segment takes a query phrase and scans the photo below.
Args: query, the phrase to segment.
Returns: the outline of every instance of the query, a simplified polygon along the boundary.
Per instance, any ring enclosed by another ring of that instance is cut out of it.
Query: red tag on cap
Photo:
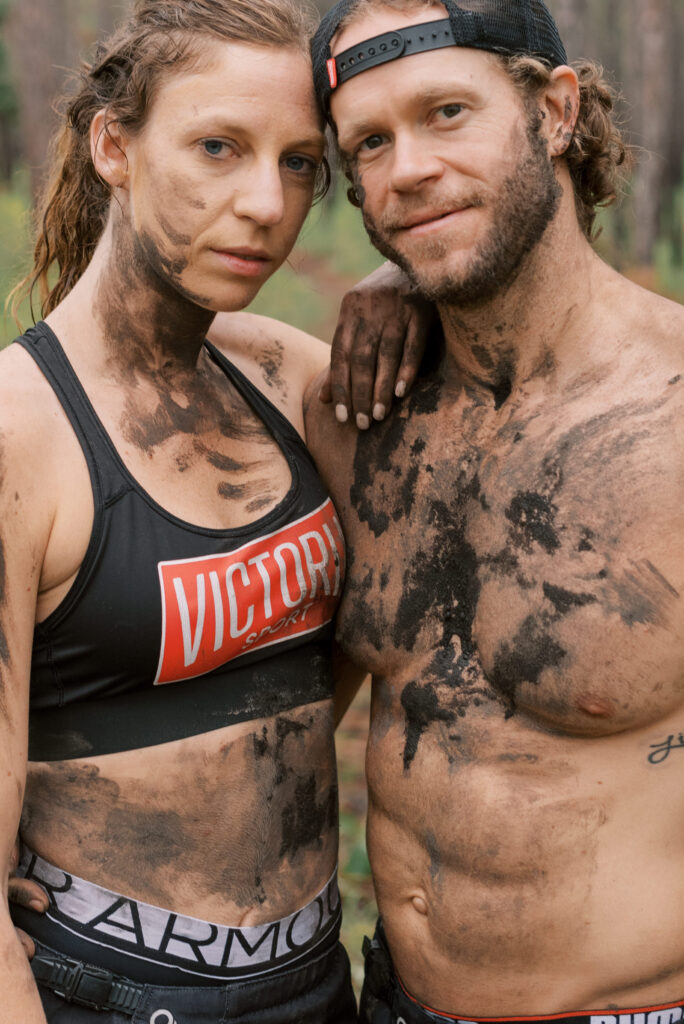
[[[334,89],[337,87],[338,81],[337,69],[336,62],[336,58],[332,58],[327,61],[327,67],[331,88]]]

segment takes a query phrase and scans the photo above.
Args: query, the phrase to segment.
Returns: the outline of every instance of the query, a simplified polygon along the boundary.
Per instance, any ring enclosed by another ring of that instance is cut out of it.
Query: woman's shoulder
[[[209,340],[272,402],[277,406],[299,431],[303,433],[302,405],[305,393],[310,383],[328,363],[330,350],[324,342],[294,327],[261,315],[240,312],[218,314],[208,334]]]
[[[37,365],[27,352],[18,344],[11,344],[0,351],[0,430],[7,431],[12,426],[20,427],[23,432],[31,428],[37,429],[51,417],[50,402],[45,399],[53,392]]]
[[[25,508],[32,507],[31,494],[45,512],[50,510],[53,476],[60,477],[55,465],[55,450],[65,433],[61,408],[55,394],[36,364],[26,351],[18,345],[12,344],[0,351],[0,497],[5,498],[8,491],[25,498]]]

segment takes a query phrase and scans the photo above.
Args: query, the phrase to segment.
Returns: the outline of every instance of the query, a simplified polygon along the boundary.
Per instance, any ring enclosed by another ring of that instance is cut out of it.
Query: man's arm
[[[296,328],[271,318],[245,312],[217,314],[208,336],[275,404],[282,406],[284,413],[301,432],[301,400],[307,388],[323,369],[330,368],[322,378],[318,392],[322,402],[333,403],[338,421],[353,420],[360,429],[367,429],[373,419],[382,420],[391,406],[393,395],[402,396],[410,390],[419,369],[428,335],[436,317],[436,309],[417,297],[404,274],[389,262],[360,282],[344,295],[332,347]]]
[[[418,296],[413,285],[399,268],[387,262],[347,292],[342,300],[339,320],[332,343],[330,372],[321,384],[320,397],[323,402],[333,404],[337,418],[341,423],[353,418],[360,429],[367,429],[373,419],[382,421],[388,413],[394,397],[401,398],[412,388],[419,369],[429,333],[438,318],[437,308]]]

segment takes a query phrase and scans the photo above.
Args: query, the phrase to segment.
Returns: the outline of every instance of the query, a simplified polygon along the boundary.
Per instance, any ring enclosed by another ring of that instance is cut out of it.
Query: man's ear
[[[129,137],[118,121],[112,119],[108,111],[104,108],[94,116],[90,130],[90,139],[91,155],[96,173],[114,190],[118,188],[126,189],[128,185],[128,162],[127,149]]]
[[[578,77],[572,68],[564,65],[553,70],[549,85],[544,89],[540,98],[540,103],[545,113],[542,130],[547,139],[549,156],[554,157],[562,156],[567,150],[572,140],[580,108],[580,95]]]

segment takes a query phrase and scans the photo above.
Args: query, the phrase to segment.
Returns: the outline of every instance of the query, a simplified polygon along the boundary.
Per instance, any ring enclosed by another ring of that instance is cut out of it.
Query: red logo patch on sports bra
[[[201,676],[243,654],[317,630],[332,620],[338,603],[345,569],[344,539],[332,501],[328,499],[316,511],[266,537],[261,537],[230,553],[158,563],[162,602],[162,642],[155,686]]]

